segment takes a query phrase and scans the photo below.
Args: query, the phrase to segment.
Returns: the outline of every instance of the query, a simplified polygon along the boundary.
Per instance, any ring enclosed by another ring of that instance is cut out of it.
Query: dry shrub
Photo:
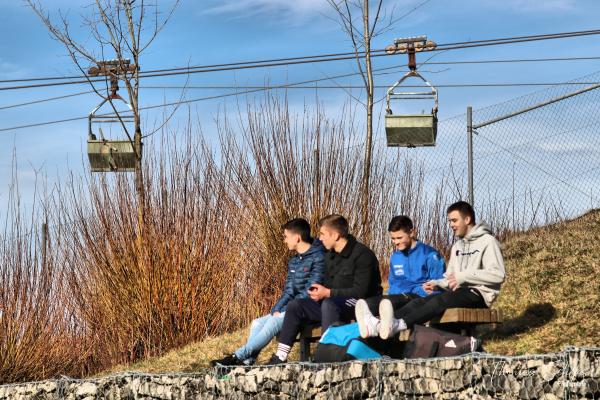
[[[0,244],[0,384],[24,380],[41,379],[68,371],[82,371],[84,364],[80,356],[84,345],[79,339],[79,331],[77,325],[73,324],[63,285],[64,271],[62,264],[48,242],[47,251],[44,259],[40,225],[32,221],[43,220],[44,215],[39,215],[35,208],[31,212],[30,217],[26,217],[20,203],[20,195],[13,174],[13,184],[9,189],[6,223]]]

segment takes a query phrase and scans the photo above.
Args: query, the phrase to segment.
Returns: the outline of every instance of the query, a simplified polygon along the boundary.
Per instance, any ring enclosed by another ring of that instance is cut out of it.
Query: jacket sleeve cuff
[[[443,289],[448,289],[448,280],[444,278],[442,279],[434,280],[435,285]]]

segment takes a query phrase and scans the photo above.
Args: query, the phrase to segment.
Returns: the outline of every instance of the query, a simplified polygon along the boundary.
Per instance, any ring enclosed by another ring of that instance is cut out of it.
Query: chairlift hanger
[[[409,60],[408,64],[409,70],[403,77],[387,90],[386,99],[386,106],[385,125],[388,147],[411,147],[434,146],[436,141],[437,133],[438,91],[434,86],[417,71],[416,58],[417,52],[434,50],[436,46],[434,42],[428,41],[426,36],[395,39],[394,44],[386,47],[386,53],[391,54],[400,54],[407,53]],[[430,99],[434,101],[434,105],[430,114],[393,114],[390,104],[391,100],[423,100]],[[405,80],[412,77],[418,78],[423,81],[430,90],[429,91],[409,92],[397,90]]]

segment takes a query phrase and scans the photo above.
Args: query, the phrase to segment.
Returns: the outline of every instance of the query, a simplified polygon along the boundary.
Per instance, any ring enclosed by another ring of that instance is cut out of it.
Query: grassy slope
[[[527,307],[536,304],[549,303],[555,310],[555,315],[547,322],[538,327],[500,339],[491,340],[486,347],[488,351],[500,354],[516,354],[550,352],[562,350],[566,345],[589,346],[600,346],[600,210],[594,210],[574,220],[529,231],[506,241],[504,252],[507,271],[507,278],[500,297],[495,307],[502,309],[506,319],[514,318],[522,314]],[[534,323],[551,307],[538,307],[538,312],[529,314],[513,327]]]
[[[560,351],[565,345],[590,346],[600,346],[600,210],[595,210],[575,220],[529,231],[506,240],[503,249],[508,276],[499,299],[495,306],[503,310],[506,323],[495,332],[490,333],[485,349],[492,353],[508,355]],[[104,373],[128,370],[136,370],[156,373],[173,371],[192,372],[208,366],[209,360],[230,352],[242,343],[247,334],[245,329],[186,346],[160,357],[133,365],[119,366]],[[262,353],[259,362],[264,362],[274,350],[275,346],[273,341]],[[297,346],[291,359],[298,359]]]

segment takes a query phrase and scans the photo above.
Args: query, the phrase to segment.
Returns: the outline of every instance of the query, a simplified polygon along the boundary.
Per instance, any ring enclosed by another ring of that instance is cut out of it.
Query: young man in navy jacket
[[[341,215],[334,214],[322,218],[319,223],[320,227],[319,237],[327,251],[325,258],[325,271],[322,283],[312,285],[309,292],[310,299],[298,299],[291,302],[286,313],[279,339],[279,344],[276,353],[272,355],[269,364],[278,364],[286,361],[297,335],[303,327],[309,324],[320,324],[325,331],[333,322],[349,322],[354,316],[354,309],[356,302],[360,298],[377,296],[382,294],[381,281],[378,261],[373,251],[350,235],[348,221]]]
[[[443,258],[434,248],[415,239],[415,230],[412,220],[406,216],[394,216],[389,224],[388,230],[394,249],[390,259],[389,288],[387,296],[378,296],[359,300],[356,305],[355,313],[361,335],[363,338],[379,336],[383,339],[387,339],[391,332],[381,329],[380,319],[376,317],[384,314],[390,310],[398,310],[414,299],[425,297],[436,292],[424,290],[423,283],[442,278],[445,270],[445,263]]]
[[[273,307],[268,315],[260,317],[252,321],[250,328],[250,334],[247,342],[232,354],[220,359],[211,361],[211,365],[250,365],[254,363],[260,352],[281,330],[286,310],[290,302],[295,299],[308,298],[308,290],[313,284],[323,283],[324,261],[324,249],[319,239],[312,239],[310,235],[311,231],[310,225],[306,220],[299,218],[289,221],[283,225],[284,241],[289,250],[297,252],[289,259],[287,275],[283,292],[280,298]]]

